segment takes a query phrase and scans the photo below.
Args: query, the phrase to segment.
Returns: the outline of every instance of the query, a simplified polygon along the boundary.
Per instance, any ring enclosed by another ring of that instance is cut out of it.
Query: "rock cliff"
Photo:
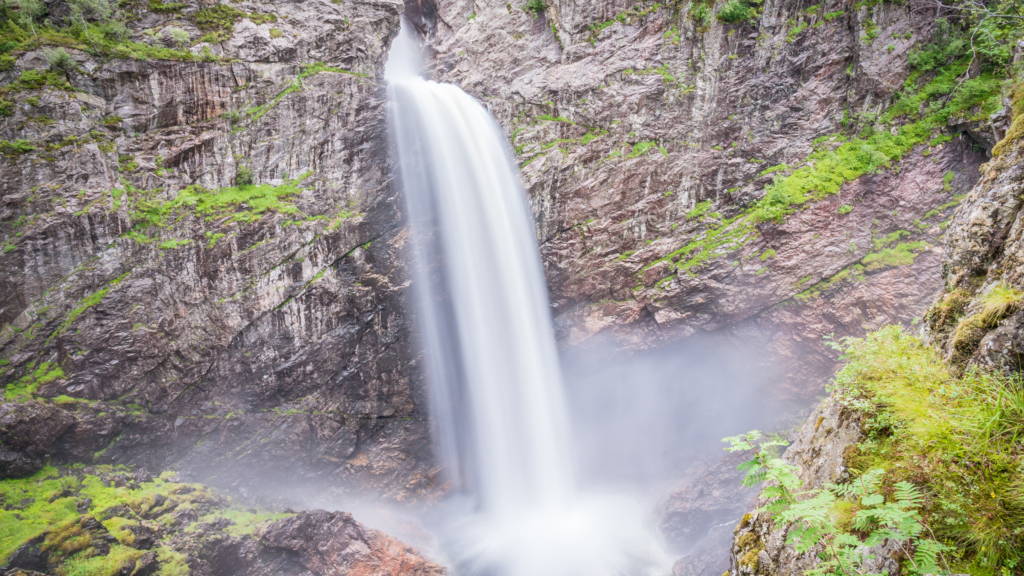
[[[625,347],[647,347],[703,331],[723,331],[737,337],[767,340],[782,360],[787,376],[777,390],[796,399],[814,396],[835,364],[820,342],[825,334],[847,335],[920,316],[940,286],[940,255],[944,224],[956,202],[977,180],[977,168],[1006,125],[968,122],[948,127],[952,141],[912,146],[887,170],[870,170],[828,195],[819,195],[784,220],[757,221],[749,216],[777,175],[812,169],[823,151],[835,151],[852,120],[884,110],[909,75],[908,51],[929,41],[935,15],[887,3],[766,1],[759,18],[728,24],[717,19],[700,2],[579,2],[552,0],[543,11],[519,5],[452,0],[431,3],[415,15],[434,52],[435,76],[462,86],[486,102],[508,132],[530,191],[561,341],[582,346],[595,334],[611,334]],[[912,245],[907,257],[893,260],[882,255]]]
[[[38,470],[46,457],[65,462],[124,463],[196,471],[198,479],[223,482],[304,478],[379,491],[399,499],[428,490],[429,453],[421,384],[414,370],[403,298],[402,228],[390,177],[381,75],[389,44],[397,32],[402,5],[396,1],[313,1],[295,3],[161,4],[128,7],[128,41],[98,54],[86,43],[66,49],[74,63],[62,71],[47,66],[46,49],[16,50],[3,78],[10,113],[0,119],[3,139],[0,228],[4,246],[0,259],[0,377],[5,384],[0,476],[19,476]],[[174,29],[188,34],[177,51],[162,47]],[[151,60],[146,50],[163,50]]]

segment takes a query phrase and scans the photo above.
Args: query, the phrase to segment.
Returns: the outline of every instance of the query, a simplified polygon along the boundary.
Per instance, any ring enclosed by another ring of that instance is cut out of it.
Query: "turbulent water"
[[[644,510],[628,497],[582,491],[576,473],[568,414],[550,316],[548,299],[531,216],[506,139],[497,124],[481,104],[455,86],[424,80],[419,75],[417,45],[407,23],[392,48],[386,74],[389,85],[389,118],[413,235],[411,245],[416,273],[417,313],[426,360],[437,449],[455,493],[440,539],[459,573],[507,576],[552,576],[659,573],[668,569],[654,532],[645,528]]]

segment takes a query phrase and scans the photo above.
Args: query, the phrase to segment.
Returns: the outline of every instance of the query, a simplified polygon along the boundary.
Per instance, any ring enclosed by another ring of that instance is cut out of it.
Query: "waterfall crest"
[[[436,447],[448,477],[469,508],[451,520],[441,538],[459,573],[507,576],[546,576],[635,574],[665,567],[655,535],[644,528],[642,509],[627,498],[583,493],[576,475],[568,415],[550,315],[549,302],[532,219],[508,144],[499,126],[480,103],[456,87],[419,78],[417,48],[408,24],[403,26],[387,64],[390,130],[398,156],[412,238],[417,310],[429,384]]]

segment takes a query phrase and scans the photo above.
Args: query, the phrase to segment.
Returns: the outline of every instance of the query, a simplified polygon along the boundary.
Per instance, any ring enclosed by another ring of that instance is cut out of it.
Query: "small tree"
[[[177,27],[169,27],[163,30],[163,35],[166,43],[172,47],[180,50],[186,47],[191,41],[189,34],[182,29]]]
[[[35,27],[35,23],[49,12],[42,0],[5,0],[5,4],[9,7],[17,10],[17,15],[16,20],[22,27],[27,28],[32,32],[33,36],[37,35]]]
[[[252,185],[254,182],[253,171],[248,167],[241,164],[237,166],[235,181],[236,186],[245,186]]]
[[[69,54],[62,48],[46,49],[44,55],[51,69],[58,70],[64,73],[66,76],[77,69],[76,65]]]

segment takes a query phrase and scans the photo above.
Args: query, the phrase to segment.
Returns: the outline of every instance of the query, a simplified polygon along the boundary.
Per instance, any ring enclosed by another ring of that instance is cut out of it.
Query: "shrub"
[[[117,17],[116,3],[109,0],[67,0],[71,7],[73,15],[80,20],[85,19],[96,21],[108,21]]]
[[[150,11],[157,13],[164,13],[177,12],[184,8],[184,3],[178,2],[173,2],[165,3],[159,0],[149,0],[148,7]]]
[[[16,63],[16,59],[9,55],[3,54],[5,55],[0,55],[0,71],[8,71],[14,68]]]
[[[523,8],[523,10],[529,13],[533,13],[535,18],[546,12],[547,6],[545,0],[529,0]]]
[[[229,34],[233,29],[234,23],[247,16],[245,12],[229,6],[225,4],[217,4],[209,8],[205,8],[192,16],[191,18],[195,25],[205,32],[225,32]]]
[[[20,139],[12,142],[4,140],[0,140],[0,154],[12,157],[31,152],[35,150],[35,148],[28,140]]]
[[[44,51],[44,55],[51,69],[57,70],[69,74],[78,68],[68,53],[62,48],[56,49],[48,49]]]
[[[122,22],[118,21],[113,21],[103,25],[103,34],[106,39],[113,42],[122,42],[131,38],[132,34],[131,30]]]
[[[177,27],[169,27],[164,29],[163,36],[166,43],[173,48],[182,49],[188,46],[190,42],[190,35],[182,29]]]
[[[722,7],[716,16],[718,20],[728,23],[735,23],[753,18],[756,14],[756,9],[748,4],[747,0],[728,0]]]
[[[254,178],[252,170],[248,167],[244,165],[237,165],[235,181],[236,186],[246,186],[254,184]]]

